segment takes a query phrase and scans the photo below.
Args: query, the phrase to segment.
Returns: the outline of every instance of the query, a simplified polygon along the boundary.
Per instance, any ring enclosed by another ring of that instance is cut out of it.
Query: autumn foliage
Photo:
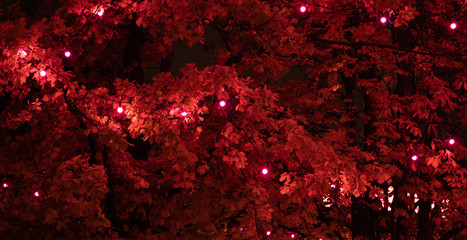
[[[461,239],[467,236],[467,153],[465,136],[467,132],[467,29],[465,1],[365,0],[308,0],[304,1],[270,0],[25,0],[21,1],[2,1],[0,9],[0,195],[0,239],[388,239]]]

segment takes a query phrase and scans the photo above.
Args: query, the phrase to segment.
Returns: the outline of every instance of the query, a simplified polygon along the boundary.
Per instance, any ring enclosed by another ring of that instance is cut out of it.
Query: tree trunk
[[[431,204],[428,202],[420,199],[419,202],[418,223],[417,240],[432,240],[433,238],[433,223],[431,219],[430,213],[431,209]]]
[[[377,214],[368,204],[371,199],[364,197],[359,197],[357,198],[353,198],[351,207],[352,217],[352,223],[351,227],[352,233],[352,239],[380,239],[380,234],[378,226],[378,218]]]

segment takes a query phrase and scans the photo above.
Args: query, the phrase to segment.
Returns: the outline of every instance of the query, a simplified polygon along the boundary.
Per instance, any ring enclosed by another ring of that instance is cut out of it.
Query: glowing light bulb
[[[336,185],[335,184],[331,184],[330,187],[334,189],[336,188]]]
[[[117,112],[119,113],[123,113],[124,110],[123,107],[119,106],[118,108],[117,106]]]
[[[270,236],[268,235],[271,235],[271,231],[267,231],[266,234],[266,235]]]
[[[102,17],[104,13],[104,9],[102,8],[101,7],[97,13],[98,16],[101,17]]]
[[[18,52],[19,57],[22,58],[28,55],[26,51],[22,49],[19,49]]]
[[[384,24],[385,23],[387,22],[387,18],[383,16],[383,17],[380,18],[380,22]]]
[[[41,70],[40,73],[39,73],[41,77],[45,77],[47,73],[45,72],[47,71]]]
[[[8,183],[3,183],[3,188],[7,188],[9,186]]]
[[[37,197],[41,196],[40,195],[38,191],[36,191],[35,193],[34,191],[34,196]]]
[[[295,238],[295,235],[293,234],[292,233],[291,238]]]
[[[454,139],[450,139],[449,142],[450,145],[454,145],[455,144],[455,140]]]
[[[222,107],[224,107],[226,104],[227,103],[223,100],[219,102],[219,105]]]
[[[457,28],[457,24],[455,23],[451,23],[450,26],[451,29],[453,30]]]
[[[265,175],[268,173],[268,169],[264,168],[262,170],[262,174]]]
[[[71,52],[68,50],[67,49],[64,53],[64,56],[68,58],[69,57],[71,56]]]
[[[418,157],[417,155],[414,155],[410,158],[414,161],[417,161]]]
[[[181,116],[186,117],[188,115],[187,112],[185,112],[185,111],[181,113]]]
[[[305,6],[302,5],[300,8],[300,12],[304,13],[305,11],[306,13],[306,9],[307,10]]]

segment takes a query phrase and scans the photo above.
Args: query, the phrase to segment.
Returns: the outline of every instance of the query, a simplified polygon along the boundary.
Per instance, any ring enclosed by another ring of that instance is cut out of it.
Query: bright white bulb
[[[98,16],[102,17],[104,13],[104,9],[102,8],[100,9],[99,10],[97,13]]]
[[[265,175],[268,173],[268,169],[264,168],[262,170],[262,174]]]
[[[35,193],[34,191],[34,196],[37,197],[41,196],[40,195],[38,191],[36,191]]]
[[[119,113],[123,113],[124,110],[123,107],[119,106],[117,109],[118,114]]]
[[[295,238],[295,235],[293,234],[292,233],[291,238]]]
[[[186,117],[188,115],[187,112],[185,112],[185,111],[180,114],[184,117]]]
[[[41,70],[40,73],[39,73],[41,77],[45,77],[47,73],[45,72],[47,71]]]
[[[223,107],[226,105],[226,102],[222,100],[222,101],[219,102],[219,104],[222,108]]]
[[[306,7],[305,6],[301,6],[300,8],[300,12],[304,13],[305,11],[306,13]]]
[[[22,49],[21,49],[17,51],[19,52],[18,53],[19,57],[23,58],[24,57],[28,55],[26,51]]]
[[[67,49],[64,53],[64,56],[68,58],[69,57],[71,56],[71,52],[68,50]]]
[[[385,23],[387,22],[387,18],[385,17],[381,17],[380,22],[384,24]]]
[[[8,187],[8,183],[3,183],[3,188],[7,188]]]
[[[331,184],[330,187],[334,189],[336,188],[336,185],[335,184]]]
[[[410,158],[414,161],[417,161],[418,160],[418,156],[416,155],[414,155]]]
[[[457,24],[455,23],[451,23],[450,26],[450,28],[454,30],[455,29],[457,28]]]
[[[271,235],[271,231],[267,231],[266,234],[266,235],[270,236],[268,235]]]
[[[455,140],[454,139],[450,139],[449,142],[450,146],[451,145],[455,144]]]

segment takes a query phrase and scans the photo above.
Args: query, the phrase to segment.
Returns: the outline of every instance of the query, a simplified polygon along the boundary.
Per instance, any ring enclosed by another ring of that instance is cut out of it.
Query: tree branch
[[[359,47],[368,46],[385,49],[390,49],[395,50],[401,52],[405,52],[417,54],[422,55],[434,56],[443,57],[450,57],[457,56],[461,57],[465,55],[466,54],[459,54],[453,53],[443,54],[431,52],[427,52],[419,51],[408,49],[402,49],[398,47],[393,45],[381,44],[365,42],[348,42],[325,39],[309,35],[307,37],[312,40],[314,40],[326,43],[333,44],[348,46]]]

